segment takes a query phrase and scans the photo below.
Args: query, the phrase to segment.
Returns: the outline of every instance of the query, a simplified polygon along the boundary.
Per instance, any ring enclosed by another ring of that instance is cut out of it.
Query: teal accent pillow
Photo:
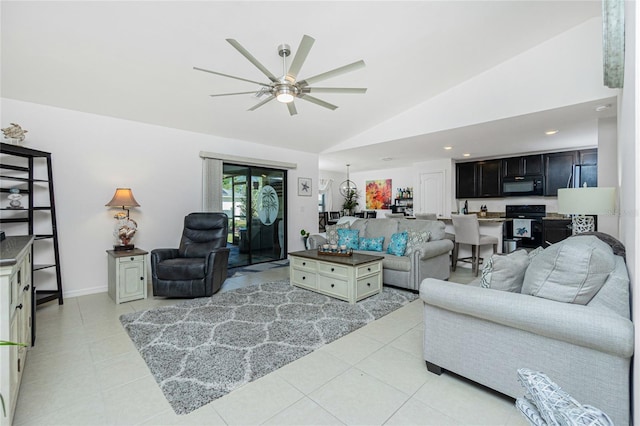
[[[373,251],[382,252],[383,248],[384,237],[370,238],[366,238],[362,237],[359,241],[359,250]]]
[[[355,229],[337,229],[338,237],[338,246],[346,246],[347,249],[358,249],[359,243],[359,230]]]
[[[387,253],[397,256],[403,256],[407,247],[408,235],[406,231],[400,233],[396,233],[391,236],[390,242],[387,251]]]

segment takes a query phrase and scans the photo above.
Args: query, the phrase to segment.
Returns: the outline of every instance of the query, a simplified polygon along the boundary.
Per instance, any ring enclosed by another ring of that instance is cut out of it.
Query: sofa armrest
[[[429,241],[421,245],[416,251],[420,253],[420,260],[425,260],[434,257],[450,252],[453,248],[453,244],[451,240],[445,239],[440,240]]]
[[[321,234],[312,234],[308,237],[308,241],[309,249],[316,249],[326,243],[327,243],[327,241],[326,237]]]
[[[492,322],[550,338],[593,349],[628,359],[634,352],[634,331],[632,322],[624,317],[583,305],[559,302],[523,294],[475,287],[428,278],[420,284],[420,296],[425,304],[432,305],[446,310]]]

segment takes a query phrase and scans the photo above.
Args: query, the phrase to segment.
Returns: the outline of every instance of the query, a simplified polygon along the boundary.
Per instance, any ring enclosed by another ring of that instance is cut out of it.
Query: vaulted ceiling
[[[579,132],[585,122],[594,120],[593,107],[603,101],[596,100],[516,117],[422,135],[387,137],[374,145],[330,150],[384,123],[534,47],[600,15],[600,1],[358,1],[354,2],[182,1],[105,2],[3,1],[1,5],[2,33],[2,97],[26,101],[224,137],[318,153],[326,169],[342,169],[345,162],[357,163],[353,170],[382,166],[381,158],[395,158],[400,149],[413,162],[432,158],[443,143],[455,143],[461,152],[478,143],[478,137],[489,139],[506,151],[527,151],[531,148],[509,145],[506,130],[520,129],[524,142],[529,131],[537,133],[548,122],[563,123]],[[290,116],[285,105],[273,101],[252,112],[246,110],[261,101],[253,94],[212,98],[209,94],[258,90],[259,85],[192,70],[196,66],[267,83],[266,76],[224,40],[233,37],[276,76],[282,75],[282,61],[276,49],[282,42],[290,45],[294,54],[304,33],[316,40],[298,76],[306,78],[363,58],[366,68],[324,81],[316,86],[335,87],[368,87],[367,94],[320,94],[316,96],[340,107],[334,111],[297,99],[298,115]]]

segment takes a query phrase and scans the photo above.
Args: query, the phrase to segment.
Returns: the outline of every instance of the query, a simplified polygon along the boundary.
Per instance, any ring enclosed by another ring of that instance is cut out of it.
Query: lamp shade
[[[126,207],[139,207],[140,205],[135,199],[130,188],[117,188],[115,193],[113,197],[105,206],[114,207],[122,207],[123,209]]]
[[[578,188],[564,188],[558,189],[558,213],[565,214],[589,215],[608,214],[613,214],[615,210],[616,195],[615,188],[605,187],[582,187]]]

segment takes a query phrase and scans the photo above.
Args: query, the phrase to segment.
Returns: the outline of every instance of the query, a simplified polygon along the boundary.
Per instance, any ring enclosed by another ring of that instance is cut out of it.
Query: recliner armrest
[[[223,266],[226,271],[230,250],[230,249],[226,247],[221,248],[217,248],[208,253],[206,264],[206,271],[207,275],[210,271],[212,271]]]
[[[179,257],[179,250],[176,248],[162,248],[158,249],[153,249],[151,252],[151,261],[157,263],[162,261],[168,259]]]

